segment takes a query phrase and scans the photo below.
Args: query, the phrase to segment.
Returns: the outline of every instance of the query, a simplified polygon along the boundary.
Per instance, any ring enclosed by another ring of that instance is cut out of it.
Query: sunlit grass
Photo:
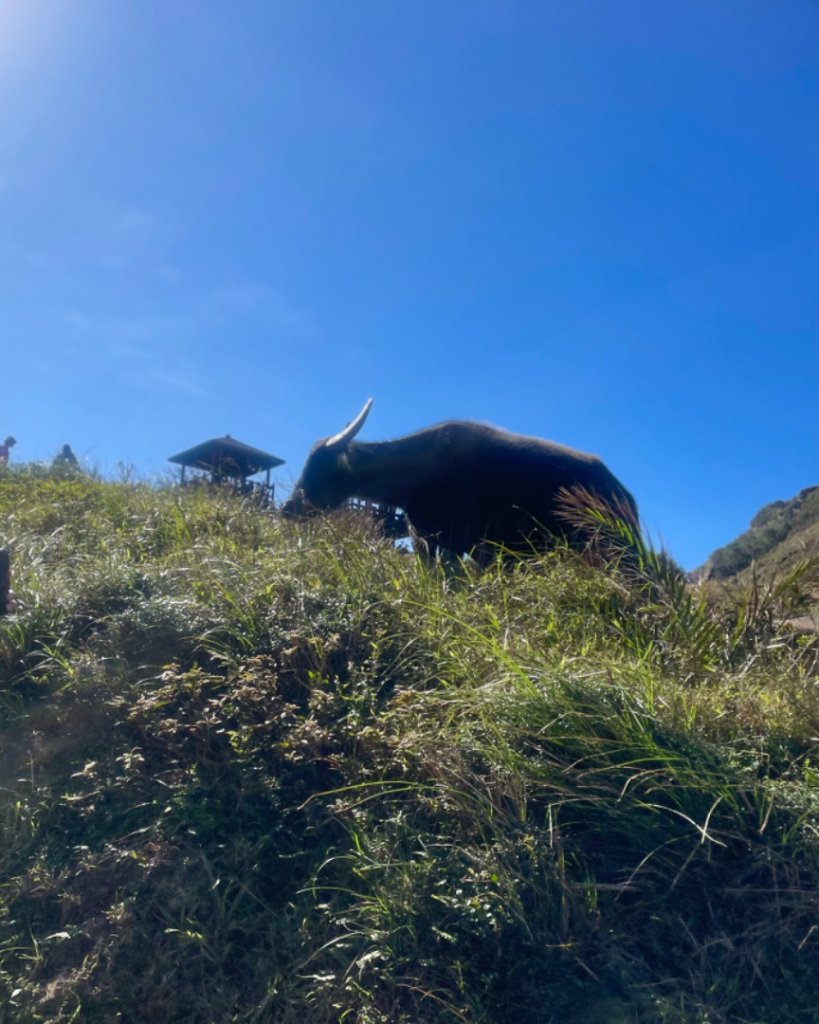
[[[478,568],[429,565],[385,543],[365,521],[341,515],[299,527],[226,494],[19,472],[0,479],[0,546],[11,547],[19,611],[0,625],[0,1021],[104,1021],[437,1022],[808,1022],[817,1016],[814,975],[819,965],[819,818],[817,642],[788,632],[787,617],[799,603],[806,572],[719,599],[689,585],[671,563],[619,530],[630,556],[606,567],[569,550]]]

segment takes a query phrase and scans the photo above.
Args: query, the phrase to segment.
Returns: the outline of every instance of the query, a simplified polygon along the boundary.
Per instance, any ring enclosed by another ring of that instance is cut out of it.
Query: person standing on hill
[[[8,549],[0,549],[0,616],[14,613],[17,609],[15,594],[10,585],[11,580],[10,567],[10,555]]]
[[[75,469],[79,467],[78,461],[69,444],[64,444],[60,452],[54,458],[52,463],[53,467],[71,468]]]
[[[15,438],[9,434],[0,446],[0,465],[7,465],[10,457],[10,449],[17,443]]]

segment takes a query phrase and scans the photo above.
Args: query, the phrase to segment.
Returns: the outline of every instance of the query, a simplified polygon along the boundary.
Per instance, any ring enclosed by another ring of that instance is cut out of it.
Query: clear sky
[[[68,441],[86,463],[112,475],[121,461],[147,477],[168,470],[167,455],[224,432],[287,459],[275,477],[286,492],[314,439],[340,430],[371,394],[376,400],[362,439],[386,439],[449,417],[479,419],[597,453],[635,494],[649,530],[688,568],[743,530],[759,506],[819,482],[819,11],[816,0],[344,0],[0,0],[0,435],[16,435],[15,461],[49,459]]]

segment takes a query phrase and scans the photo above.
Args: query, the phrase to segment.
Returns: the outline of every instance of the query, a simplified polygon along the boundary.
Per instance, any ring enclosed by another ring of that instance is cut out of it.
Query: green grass
[[[549,1022],[809,1024],[819,1018],[819,810],[817,641],[791,636],[784,625],[805,574],[764,592],[735,593],[716,602],[643,547],[621,569],[600,567],[567,550],[478,570],[427,565],[385,543],[360,519],[339,516],[298,527],[227,495],[23,471],[0,478],[0,546],[11,547],[20,612],[0,623],[0,1022],[282,1022],[531,1024]]]

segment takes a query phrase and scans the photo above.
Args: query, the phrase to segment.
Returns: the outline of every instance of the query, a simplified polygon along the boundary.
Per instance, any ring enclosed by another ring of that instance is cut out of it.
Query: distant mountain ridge
[[[819,556],[819,484],[803,489],[792,499],[775,501],[761,508],[752,519],[748,530],[728,544],[716,550],[695,574],[699,578],[725,579],[738,575],[754,562],[764,567],[780,566],[786,568],[797,560],[812,556]]]

